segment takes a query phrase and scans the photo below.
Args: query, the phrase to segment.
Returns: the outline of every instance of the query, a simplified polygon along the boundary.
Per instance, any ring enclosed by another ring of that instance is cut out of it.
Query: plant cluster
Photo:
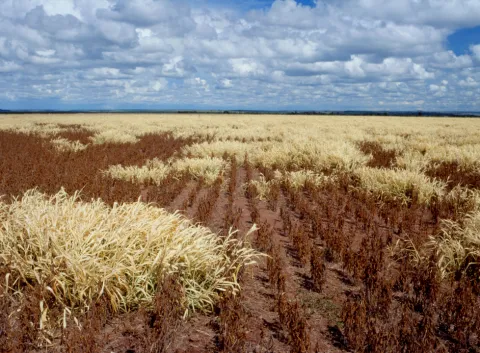
[[[29,191],[21,198],[9,204],[0,204],[0,217],[2,221],[0,228],[0,263],[7,267],[8,291],[13,294],[22,293],[26,287],[31,286],[46,290],[51,294],[51,306],[44,300],[41,320],[33,324],[49,322],[54,327],[59,324],[59,314],[54,312],[59,308],[64,317],[88,311],[92,304],[104,297],[111,312],[128,311],[153,302],[157,284],[156,273],[176,274],[185,291],[186,307],[190,310],[208,310],[212,308],[219,292],[228,289],[238,291],[237,273],[243,265],[251,263],[256,253],[230,235],[224,238],[219,237],[206,228],[194,225],[178,214],[170,214],[163,210],[141,202],[117,204],[109,208],[103,201],[81,202],[78,194],[71,196],[62,191],[51,197],[35,191]]]

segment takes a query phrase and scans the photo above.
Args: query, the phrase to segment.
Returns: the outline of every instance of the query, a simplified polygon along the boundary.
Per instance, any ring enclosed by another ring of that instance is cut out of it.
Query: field
[[[0,351],[11,352],[375,352],[480,352],[480,119],[454,118],[233,115],[66,114],[62,115],[0,115]]]

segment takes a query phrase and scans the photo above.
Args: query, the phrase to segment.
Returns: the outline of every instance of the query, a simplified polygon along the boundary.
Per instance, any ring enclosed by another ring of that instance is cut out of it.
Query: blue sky
[[[272,0],[245,0],[241,1],[235,0],[203,0],[203,2],[196,2],[196,4],[201,4],[206,7],[215,6],[232,9],[233,8],[244,12],[249,10],[258,9],[263,9],[268,10],[272,5],[276,1]],[[295,3],[302,5],[311,7],[315,7],[316,3],[314,0],[299,0]]]
[[[1,0],[0,5],[0,109],[198,109],[399,110],[480,111],[480,0],[300,0],[249,0],[245,1],[219,0]]]
[[[470,46],[480,44],[480,26],[470,28],[462,28],[457,30],[447,37],[447,48],[453,51],[457,55],[468,55],[470,51]]]

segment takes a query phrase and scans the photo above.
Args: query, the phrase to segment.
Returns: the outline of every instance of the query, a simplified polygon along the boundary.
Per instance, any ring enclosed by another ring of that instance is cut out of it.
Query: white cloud
[[[446,47],[446,37],[458,28],[480,25],[480,3],[476,0],[367,0],[317,1],[311,6],[302,5],[294,0],[277,0],[262,9],[245,12],[222,5],[208,7],[209,1],[202,3],[184,0],[2,0],[0,4],[0,73],[0,89],[9,91],[17,100],[42,99],[50,95],[72,102],[89,102],[115,105],[133,102],[171,102],[175,104],[200,104],[274,108],[290,105],[300,108],[374,107],[382,101],[383,107],[401,107],[406,104],[428,107],[455,108],[473,104],[479,96],[478,85],[480,81],[480,45],[471,45],[469,54],[457,55]],[[443,95],[440,104],[437,95]]]
[[[134,26],[129,24],[124,23],[120,23],[113,21],[99,21],[97,25],[98,30],[100,31],[104,38],[116,44],[121,45],[125,45],[129,46],[135,44],[138,38],[138,36]]]
[[[444,86],[434,84],[430,84],[429,89],[430,87],[430,91],[435,92],[446,92],[447,90],[448,89]]]
[[[376,18],[382,19],[387,18],[397,21],[402,21],[417,24],[426,24],[438,27],[472,27],[480,24],[480,2],[473,0],[400,0],[395,1],[385,0],[348,0],[341,2],[344,10],[357,13],[363,17]]]
[[[265,70],[262,64],[252,59],[240,58],[236,58],[234,59],[230,59],[229,62],[231,66],[233,73],[243,77],[261,75],[265,73]]]
[[[188,71],[194,72],[196,71],[193,67],[189,67],[185,62],[183,56],[175,56],[170,59],[167,63],[163,64],[162,70],[162,74],[166,76],[175,77],[184,77]]]
[[[157,91],[157,92],[166,88],[167,88],[168,84],[168,81],[164,78],[160,78],[155,82],[154,82],[152,86],[153,90]]]
[[[207,92],[211,90],[210,89],[209,85],[206,80],[198,77],[193,78],[184,80],[185,84],[196,89],[200,88]]]
[[[17,71],[20,70],[21,70],[21,66],[15,63],[16,62],[11,62],[0,60],[0,72],[4,73]]]
[[[468,78],[464,80],[460,80],[459,82],[459,86],[464,87],[474,87],[478,86],[478,82],[476,82],[476,80],[471,77],[468,77]]]
[[[232,88],[233,86],[232,81],[229,79],[223,79],[219,81],[219,84],[218,82],[219,87],[224,88]]]
[[[470,48],[471,51],[477,59],[478,60],[480,61],[480,44],[476,45],[472,45]]]
[[[90,70],[92,76],[89,76],[89,78],[117,78],[119,77],[121,73],[119,69],[117,68],[104,67],[102,68],[95,68]]]
[[[434,78],[434,73],[428,71],[420,64],[414,63],[412,59],[394,58],[387,58],[379,63],[372,63],[368,62],[362,57],[353,55],[349,61],[342,62],[338,61],[332,62],[317,62],[313,64],[302,64],[298,63],[289,65],[289,74],[293,76],[314,75],[322,73],[333,74],[340,78],[344,77],[351,78],[369,78],[373,80],[377,80],[383,76],[389,80],[398,79],[408,80],[409,79],[420,79],[424,80]]]
[[[316,22],[317,18],[316,14],[316,10],[312,10],[309,6],[305,6],[298,3],[294,0],[275,0],[266,15],[262,12],[252,12],[251,15],[253,19],[265,21],[276,26],[285,26],[297,28],[309,28],[316,27],[317,23]]]
[[[472,58],[468,55],[464,55],[456,56],[453,51],[444,51],[438,52],[433,54],[433,60],[430,64],[434,67],[443,68],[458,69],[471,67],[473,65]]]
[[[56,52],[56,50],[50,49],[46,50],[38,50],[37,49],[36,54],[43,57],[48,57],[53,56]]]
[[[189,17],[190,13],[190,8],[179,1],[176,2],[168,0],[115,0],[109,9],[102,8],[97,11],[97,17],[104,18],[111,20],[131,23],[139,27],[146,27],[161,23],[168,21],[173,21],[176,19],[184,19]]]

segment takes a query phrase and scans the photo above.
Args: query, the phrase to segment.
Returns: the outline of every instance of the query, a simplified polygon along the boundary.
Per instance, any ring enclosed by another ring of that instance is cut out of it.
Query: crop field
[[[375,352],[480,352],[480,119],[456,118],[251,115],[86,114],[38,115],[0,115],[0,352],[227,352],[238,353]]]

